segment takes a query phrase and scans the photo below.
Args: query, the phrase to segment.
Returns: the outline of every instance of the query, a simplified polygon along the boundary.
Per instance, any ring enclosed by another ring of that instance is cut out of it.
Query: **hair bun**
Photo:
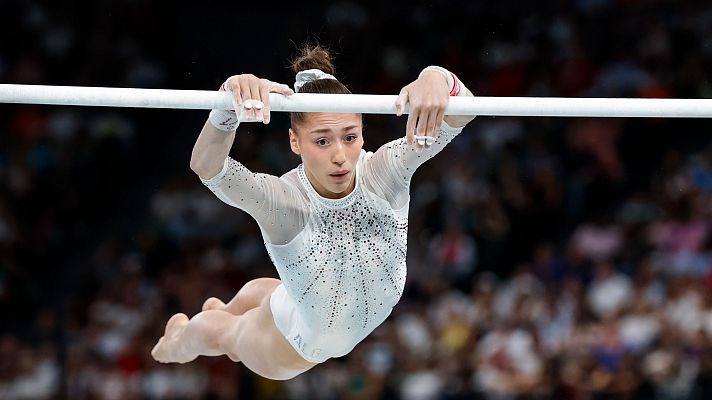
[[[329,51],[319,45],[306,45],[300,50],[300,54],[292,61],[291,65],[292,69],[295,74],[301,71],[311,69],[318,69],[328,74],[335,75],[335,70],[331,55]]]
[[[335,70],[330,51],[318,44],[306,44],[301,47],[298,54],[291,62],[291,67],[295,74],[310,69],[318,69],[327,74],[335,76]],[[304,82],[301,86],[298,91],[302,93],[341,94],[351,94],[351,92],[343,83],[336,79],[315,79]],[[300,112],[290,112],[290,119],[292,127],[296,127],[302,124],[307,118],[308,113]]]

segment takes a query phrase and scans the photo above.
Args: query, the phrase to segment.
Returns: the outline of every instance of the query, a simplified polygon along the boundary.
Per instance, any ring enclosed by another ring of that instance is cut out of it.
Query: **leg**
[[[264,298],[272,293],[272,291],[282,282],[278,279],[270,278],[259,278],[247,282],[238,292],[229,303],[225,304],[220,300],[214,297],[208,299],[203,303],[202,311],[213,310],[223,310],[235,315],[241,315],[251,309],[259,306]]]
[[[220,310],[209,310],[195,315],[191,320],[184,314],[180,313],[173,315],[166,324],[165,332],[153,349],[151,354],[155,360],[164,363],[174,362],[179,363],[186,363],[192,361],[200,355],[213,356],[223,355],[218,346],[218,338],[232,325],[236,323],[236,316]]]
[[[252,371],[264,377],[275,380],[285,380],[290,379],[312,368],[317,364],[305,360],[291,345],[275,325],[270,306],[270,298],[268,295],[260,306],[247,311],[242,317],[245,322],[235,340],[231,339],[223,343],[226,352],[231,359],[239,359]]]
[[[270,293],[262,299],[260,305],[238,316],[222,310],[209,310],[201,312],[189,320],[184,314],[177,314],[168,321],[164,335],[158,342],[152,351],[152,356],[158,361],[166,363],[171,362],[185,363],[193,360],[200,355],[214,356],[226,354],[234,361],[242,361],[249,369],[266,378],[278,380],[290,379],[317,365],[303,359],[286,340],[275,325],[270,307]]]

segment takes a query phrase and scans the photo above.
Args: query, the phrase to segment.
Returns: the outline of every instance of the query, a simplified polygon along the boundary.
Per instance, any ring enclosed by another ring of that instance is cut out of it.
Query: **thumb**
[[[294,91],[288,86],[284,84],[273,83],[272,87],[270,88],[270,92],[278,93],[281,94],[289,96],[290,95],[294,94]]]

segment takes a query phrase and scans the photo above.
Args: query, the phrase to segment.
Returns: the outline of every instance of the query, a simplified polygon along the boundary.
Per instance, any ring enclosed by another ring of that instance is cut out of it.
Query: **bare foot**
[[[169,320],[166,325],[164,336],[160,338],[151,353],[152,357],[157,361],[164,363],[172,363],[170,362],[185,363],[197,358],[197,355],[192,357],[188,355],[180,354],[178,347],[180,337],[188,323],[189,319],[185,314],[179,313],[172,316]]]
[[[204,303],[202,307],[202,311],[213,310],[223,310],[226,308],[226,304],[219,299],[214,297],[212,297],[207,299]]]

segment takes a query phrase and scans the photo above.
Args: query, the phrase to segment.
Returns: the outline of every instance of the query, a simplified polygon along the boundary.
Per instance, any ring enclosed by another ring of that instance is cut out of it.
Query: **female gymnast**
[[[219,199],[250,214],[258,223],[269,255],[281,279],[262,278],[249,281],[227,305],[215,297],[206,300],[200,313],[190,319],[182,313],[172,316],[166,324],[165,332],[152,351],[153,358],[162,363],[186,363],[200,356],[226,355],[234,361],[240,361],[257,374],[275,380],[290,379],[331,358],[345,355],[386,319],[402,295],[406,276],[406,246],[410,179],[417,168],[444,148],[474,116],[443,116],[450,96],[473,96],[456,76],[443,68],[432,66],[424,69],[416,80],[403,88],[396,101],[397,116],[402,115],[406,105],[410,105],[405,137],[383,145],[375,152],[363,151],[362,115],[341,113],[291,113],[289,135],[291,150],[301,157],[302,164],[280,177],[252,172],[228,156],[239,120],[270,122],[269,92],[292,95],[290,87],[248,74],[229,77],[220,89],[232,92],[237,112],[213,109],[195,144],[190,163],[191,168]],[[334,69],[329,52],[318,46],[306,46],[292,64],[296,77],[294,92],[348,94],[349,90],[333,76]]]

